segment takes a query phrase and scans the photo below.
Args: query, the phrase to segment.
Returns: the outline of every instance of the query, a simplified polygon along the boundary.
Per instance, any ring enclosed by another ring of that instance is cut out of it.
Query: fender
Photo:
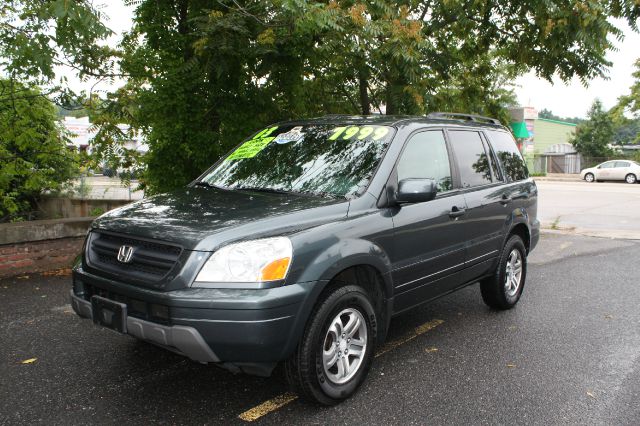
[[[508,237],[511,233],[515,227],[522,224],[526,226],[528,235],[531,240],[531,230],[530,217],[525,207],[520,207],[513,210],[510,215],[507,219],[505,229],[506,227],[507,233],[506,231],[503,238],[502,247],[506,242]]]
[[[376,269],[380,274],[384,285],[385,303],[386,312],[384,314],[385,322],[379,330],[383,338],[388,328],[393,298],[393,284],[391,276],[391,263],[386,253],[381,247],[370,241],[359,239],[342,239],[316,255],[313,260],[306,265],[303,274],[298,277],[297,282],[304,283],[310,287],[308,293],[300,307],[296,316],[297,320],[291,330],[287,345],[284,349],[282,355],[283,359],[289,357],[295,349],[303,333],[308,320],[320,295],[332,278],[345,269],[359,265],[367,265]]]

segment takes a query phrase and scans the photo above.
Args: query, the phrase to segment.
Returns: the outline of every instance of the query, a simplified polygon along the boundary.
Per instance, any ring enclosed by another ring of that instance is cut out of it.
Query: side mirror
[[[408,179],[404,179],[399,182],[395,198],[397,203],[415,203],[429,201],[436,197],[437,190],[437,186],[435,181],[431,179],[421,178],[410,178]]]

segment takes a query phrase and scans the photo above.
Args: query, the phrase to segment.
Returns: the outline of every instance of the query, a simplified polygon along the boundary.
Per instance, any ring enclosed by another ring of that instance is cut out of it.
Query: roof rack
[[[432,112],[427,115],[427,118],[453,119],[458,119],[467,121],[478,122],[484,122],[498,125],[502,125],[498,119],[477,115],[471,114],[456,113],[442,112]]]

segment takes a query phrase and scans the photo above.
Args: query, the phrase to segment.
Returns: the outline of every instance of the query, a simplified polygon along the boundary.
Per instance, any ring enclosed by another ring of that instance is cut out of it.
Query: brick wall
[[[76,218],[72,219],[47,220],[4,224],[0,224],[0,278],[70,267],[81,250],[85,235],[93,218]]]
[[[11,245],[0,246],[0,278],[5,277],[24,274],[47,271],[71,266],[76,257],[80,253],[83,243],[84,237],[73,237],[71,238],[65,238],[24,243],[19,243]]]

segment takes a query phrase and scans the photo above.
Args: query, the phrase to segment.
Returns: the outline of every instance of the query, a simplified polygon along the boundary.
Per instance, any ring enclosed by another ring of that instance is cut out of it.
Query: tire
[[[592,173],[589,173],[585,174],[584,180],[589,183],[591,183],[595,181],[595,177]]]
[[[353,395],[366,377],[375,353],[375,343],[377,339],[377,316],[369,296],[364,289],[358,286],[349,285],[334,289],[323,297],[317,304],[309,319],[302,338],[294,354],[285,363],[285,373],[291,389],[307,400],[328,406],[337,404]],[[351,320],[359,320],[361,325],[355,327],[351,337],[346,333],[336,336],[337,321],[346,327],[339,331],[345,331]],[[360,347],[360,358],[354,355]],[[344,357],[345,349],[351,352]],[[333,353],[324,358],[323,354]]]
[[[526,251],[523,241],[518,235],[511,235],[504,246],[496,269],[493,275],[481,281],[481,292],[483,300],[490,308],[498,310],[505,310],[513,308],[520,299],[526,279],[527,266]],[[519,280],[518,273],[510,274],[509,270],[514,270],[515,261],[519,259]],[[510,275],[511,279],[507,282]]]
[[[629,184],[633,184],[637,183],[637,178],[635,174],[631,173],[628,173],[625,178],[625,182]]]

